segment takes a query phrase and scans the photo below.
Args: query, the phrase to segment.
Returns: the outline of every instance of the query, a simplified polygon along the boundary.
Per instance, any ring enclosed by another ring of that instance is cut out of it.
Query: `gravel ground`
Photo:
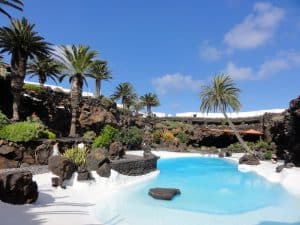
[[[48,167],[48,165],[34,165],[32,166],[31,166],[20,168],[1,169],[0,170],[0,174],[6,173],[9,172],[26,171],[30,171],[33,175],[47,173],[49,172]]]

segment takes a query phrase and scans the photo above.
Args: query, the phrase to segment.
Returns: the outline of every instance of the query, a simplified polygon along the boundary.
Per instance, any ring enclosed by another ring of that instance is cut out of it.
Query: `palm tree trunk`
[[[151,116],[152,112],[151,111],[151,106],[149,105],[147,105],[147,115],[150,116]]]
[[[95,86],[95,97],[98,98],[101,94],[101,80],[100,79],[96,79]]]
[[[17,53],[12,55],[11,64],[11,78],[12,76],[11,82],[11,86],[13,98],[13,115],[12,119],[13,121],[17,121],[20,119],[19,112],[20,105],[21,101],[21,94],[24,82],[25,73],[26,69],[26,63],[27,59],[24,57],[22,57],[20,53]]]
[[[71,125],[69,135],[71,137],[75,137],[76,135],[78,120],[79,110],[79,106],[81,98],[81,90],[82,88],[79,80],[78,77],[75,76],[72,80],[71,87]]]
[[[41,88],[44,88],[44,84],[46,80],[44,79],[43,75],[39,75],[39,83]]]
[[[245,149],[246,153],[252,153],[251,149],[250,149],[246,143],[242,138],[238,132],[234,125],[227,115],[225,111],[224,112],[223,107],[219,107],[221,108],[221,112],[222,112],[230,127],[233,131],[238,140],[244,149]]]

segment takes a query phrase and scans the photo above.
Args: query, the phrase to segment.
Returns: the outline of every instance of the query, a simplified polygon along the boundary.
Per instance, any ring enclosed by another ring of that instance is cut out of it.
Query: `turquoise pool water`
[[[98,218],[103,224],[112,225],[151,225],[155,224],[162,225],[232,225],[236,224],[243,225],[300,225],[300,199],[289,195],[280,185],[271,183],[253,173],[243,173],[238,171],[237,165],[228,161],[217,158],[210,158],[192,157],[188,158],[162,159],[158,163],[160,173],[156,178],[134,186],[128,187],[116,193],[107,201],[99,203],[96,209]],[[182,194],[176,197],[171,201],[166,201],[156,200],[148,196],[148,190],[153,187],[175,187],[180,189]]]

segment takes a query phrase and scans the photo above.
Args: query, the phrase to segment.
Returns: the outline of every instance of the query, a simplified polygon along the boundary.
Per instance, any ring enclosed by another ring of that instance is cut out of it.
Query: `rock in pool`
[[[165,200],[172,200],[174,196],[181,194],[180,190],[175,188],[151,188],[148,193],[151,196],[156,199]]]

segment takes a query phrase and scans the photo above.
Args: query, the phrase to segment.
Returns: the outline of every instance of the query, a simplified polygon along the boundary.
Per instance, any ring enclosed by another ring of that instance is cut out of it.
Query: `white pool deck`
[[[100,225],[93,213],[94,205],[100,201],[109,198],[111,193],[127,186],[147,180],[158,175],[158,171],[143,176],[135,177],[130,177],[121,175],[113,171],[111,178],[101,178],[95,174],[96,182],[76,182],[76,174],[67,189],[55,188],[51,187],[51,173],[43,174],[34,176],[34,180],[38,183],[40,196],[38,200],[35,204],[29,205],[17,206],[4,203],[0,203],[0,224],[3,225],[63,225],[67,224],[74,225]],[[247,166],[243,165],[238,167],[242,171],[253,171],[264,177],[271,182],[281,183],[287,191],[296,196],[300,196],[300,168],[285,169],[280,173],[276,173],[275,169],[278,164],[273,164],[270,162],[262,162],[257,166]],[[180,153],[161,151],[153,151],[153,153],[163,158],[186,157],[200,156],[205,157],[217,157],[215,156],[202,155],[195,153]],[[227,159],[237,161],[240,155],[236,154]],[[131,153],[141,155],[142,151],[136,151]]]

